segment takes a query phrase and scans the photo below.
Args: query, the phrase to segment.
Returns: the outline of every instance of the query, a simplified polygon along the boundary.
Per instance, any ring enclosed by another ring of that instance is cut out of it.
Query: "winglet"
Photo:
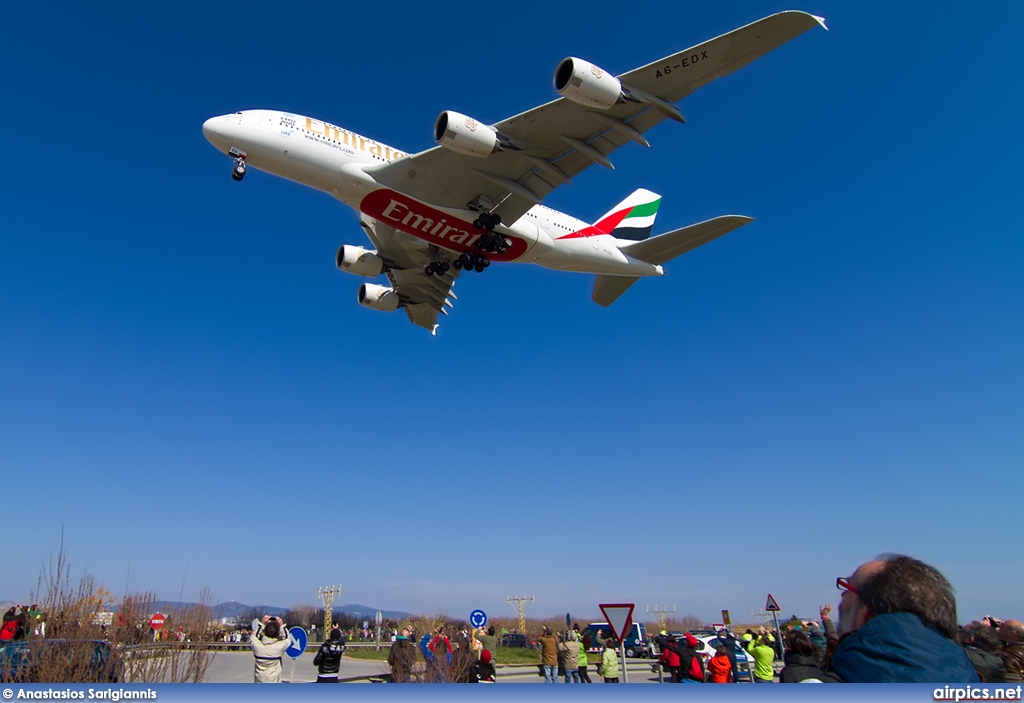
[[[436,336],[436,332],[439,326],[439,324],[434,324],[432,329],[431,332],[432,336]]]
[[[829,28],[827,27],[825,18],[820,16],[810,15],[822,26],[820,27],[824,28],[827,32]]]

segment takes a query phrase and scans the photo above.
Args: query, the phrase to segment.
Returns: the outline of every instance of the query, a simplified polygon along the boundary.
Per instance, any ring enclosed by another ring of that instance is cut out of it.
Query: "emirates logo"
[[[465,127],[471,131],[475,131],[478,125],[478,124],[473,118],[467,117],[465,120]]]
[[[591,71],[596,78],[600,79],[603,75],[603,70],[597,66],[593,65],[591,67]]]

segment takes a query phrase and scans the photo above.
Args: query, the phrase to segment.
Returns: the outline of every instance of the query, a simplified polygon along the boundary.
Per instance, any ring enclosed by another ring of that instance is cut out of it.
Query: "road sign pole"
[[[779,647],[779,650],[784,651],[784,647],[782,645],[782,635],[777,616],[777,611],[773,611],[773,618],[775,626],[776,634],[778,638],[777,642]]]
[[[625,653],[624,638],[620,645],[621,664],[622,674],[622,683],[628,683],[628,678],[626,666],[626,658]]]

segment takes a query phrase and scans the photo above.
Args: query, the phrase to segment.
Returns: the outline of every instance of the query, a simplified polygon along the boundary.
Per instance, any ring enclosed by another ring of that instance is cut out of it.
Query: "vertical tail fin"
[[[595,234],[610,234],[619,239],[641,241],[650,237],[661,200],[661,196],[645,189],[638,189],[602,217],[589,229]]]

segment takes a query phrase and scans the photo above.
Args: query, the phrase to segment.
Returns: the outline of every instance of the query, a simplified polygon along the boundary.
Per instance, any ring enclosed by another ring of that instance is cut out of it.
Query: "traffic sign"
[[[469,618],[470,624],[475,628],[483,628],[488,621],[486,613],[479,609],[471,611]]]
[[[767,603],[764,610],[771,612],[777,612],[781,610],[781,609],[771,594],[768,594]]]
[[[295,626],[288,630],[290,646],[285,653],[290,657],[294,659],[302,655],[306,648],[308,641],[307,633],[301,627]]]
[[[154,630],[158,630],[163,627],[165,622],[165,618],[163,614],[159,613],[155,613],[151,618],[150,623],[150,627]]]
[[[600,607],[620,646],[632,627],[632,614],[636,604],[601,604]]]
[[[375,616],[375,621],[376,625],[381,625],[383,621],[383,617],[382,612],[383,611],[377,610]]]

